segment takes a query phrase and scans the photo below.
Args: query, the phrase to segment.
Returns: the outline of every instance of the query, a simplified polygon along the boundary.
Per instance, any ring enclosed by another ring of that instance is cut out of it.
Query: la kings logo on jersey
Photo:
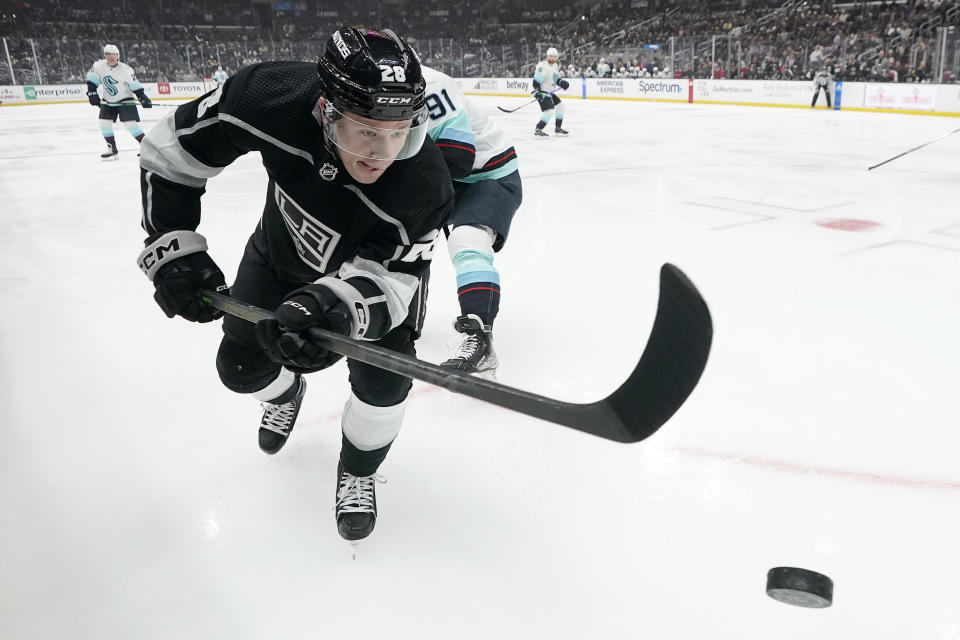
[[[330,163],[325,163],[318,172],[321,178],[326,181],[333,181],[336,177],[338,172],[338,168]]]
[[[310,215],[286,194],[279,185],[275,185],[275,199],[300,258],[309,266],[320,273],[325,273],[329,261],[341,237],[339,233],[328,227]]]

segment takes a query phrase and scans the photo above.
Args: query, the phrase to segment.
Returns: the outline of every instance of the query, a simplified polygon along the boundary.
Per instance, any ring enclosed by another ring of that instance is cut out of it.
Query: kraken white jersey
[[[467,182],[498,178],[517,170],[516,154],[511,138],[480,109],[465,97],[455,81],[451,77],[423,65],[422,70],[426,84],[426,105],[429,111],[430,122],[428,134],[437,144],[444,156],[453,178],[458,181]]]
[[[557,83],[561,77],[560,67],[558,62],[551,64],[545,59],[537,65],[533,78],[536,81],[540,83],[540,89],[545,92],[550,92],[557,88]]]
[[[132,68],[123,62],[118,62],[116,66],[110,67],[105,60],[99,60],[93,64],[87,75],[86,80],[96,85],[99,96],[104,102],[112,104],[124,102],[131,102],[135,100],[134,92],[142,88],[142,84],[138,81]]]

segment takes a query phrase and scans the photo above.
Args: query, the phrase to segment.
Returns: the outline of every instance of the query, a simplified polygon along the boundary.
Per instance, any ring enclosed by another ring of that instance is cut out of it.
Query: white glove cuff
[[[152,282],[156,272],[163,264],[192,253],[207,251],[207,243],[205,237],[193,231],[183,230],[169,232],[161,236],[143,250],[138,257],[138,264],[140,268]]]

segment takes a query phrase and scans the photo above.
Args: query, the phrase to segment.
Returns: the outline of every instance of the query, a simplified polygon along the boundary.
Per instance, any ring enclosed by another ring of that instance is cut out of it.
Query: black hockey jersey
[[[404,321],[426,275],[438,233],[453,207],[452,181],[441,154],[429,137],[416,157],[394,162],[372,185],[356,183],[324,144],[316,103],[322,92],[314,64],[297,62],[268,62],[244,68],[217,90],[181,106],[158,123],[144,138],[141,153],[142,224],[151,240],[173,230],[196,230],[200,220],[200,201],[207,181],[242,154],[259,151],[270,182],[256,240],[284,281],[324,283],[354,311],[355,337],[374,341]]]

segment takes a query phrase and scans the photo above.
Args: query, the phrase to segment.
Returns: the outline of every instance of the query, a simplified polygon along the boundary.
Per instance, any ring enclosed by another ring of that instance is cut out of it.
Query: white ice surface
[[[685,406],[654,437],[632,446],[611,443],[416,383],[400,437],[382,468],[377,529],[354,560],[335,528],[332,509],[340,414],[347,392],[345,365],[314,375],[295,432],[283,452],[271,458],[257,449],[258,404],[222,388],[213,365],[221,329],[164,318],[135,262],[141,243],[136,143],[118,126],[120,161],[103,164],[95,110],[79,105],[1,108],[0,115],[0,636],[3,640],[211,638],[657,638],[943,640],[960,638],[960,337],[960,134],[868,173],[866,167],[957,128],[953,119],[845,112],[590,101],[567,102],[568,139],[533,139],[536,106],[504,116],[495,105],[516,106],[520,99],[478,97],[479,104],[516,137],[525,197],[506,248],[497,258],[505,293],[495,332],[502,382],[575,402],[600,399],[620,383],[640,355],[653,320],[660,263],[676,263],[697,283],[713,312],[716,339],[705,376]],[[201,228],[229,280],[260,213],[266,179],[258,158],[250,155],[209,182]],[[819,570],[836,581],[834,607],[809,611],[775,602],[764,594],[766,571],[782,564]],[[444,358],[457,308],[453,272],[442,248],[435,263],[428,323],[418,351],[426,361]],[[877,223],[862,231],[837,230],[816,223],[839,219]],[[147,131],[170,108],[143,111]]]

